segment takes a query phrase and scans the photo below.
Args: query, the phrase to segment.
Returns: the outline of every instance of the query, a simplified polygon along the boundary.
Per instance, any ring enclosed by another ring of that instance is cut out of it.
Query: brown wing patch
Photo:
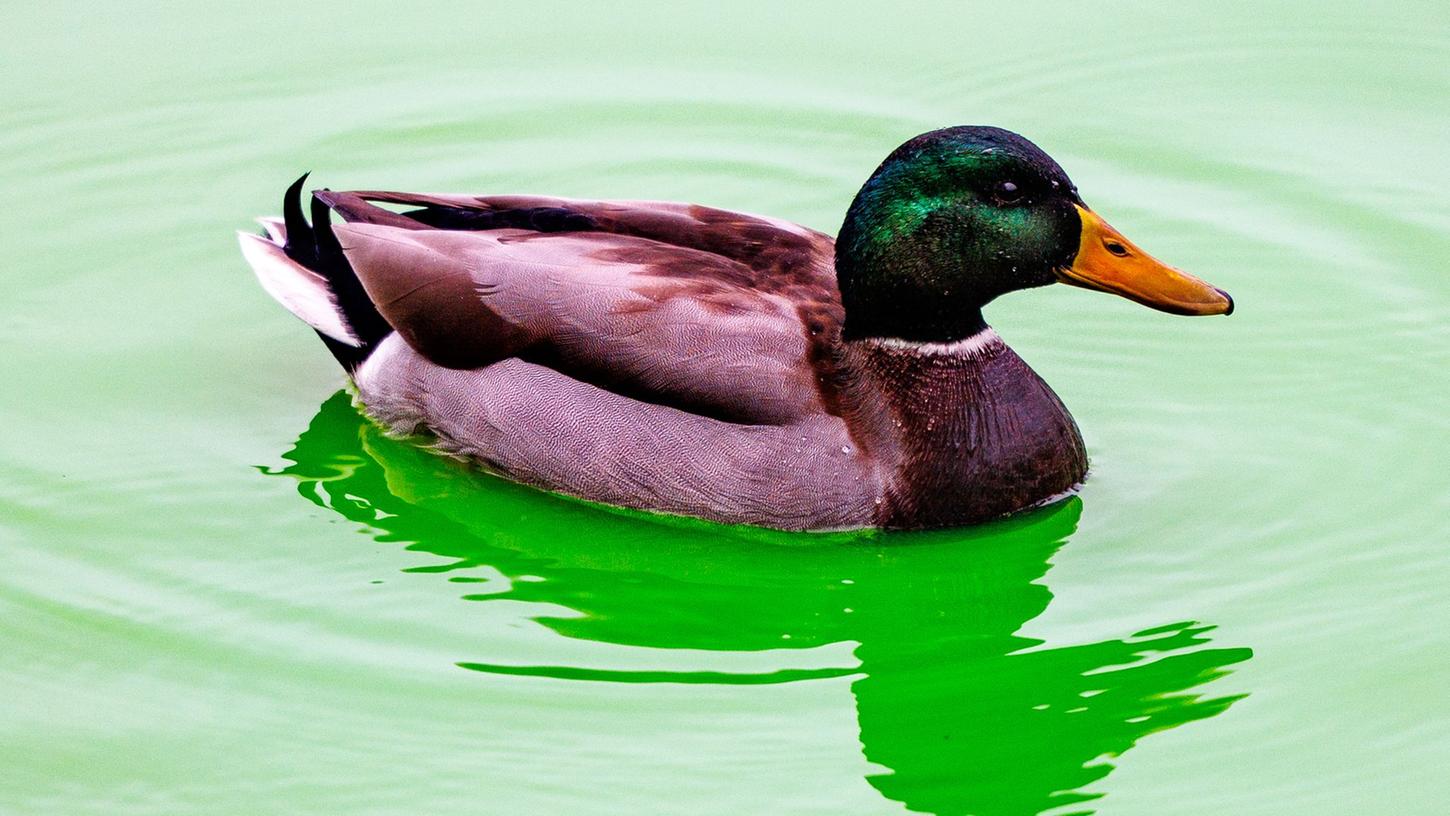
[[[707,281],[744,288],[752,287],[756,276],[755,270],[744,264],[713,253],[677,246],[664,244],[651,240],[639,240],[622,245],[608,246],[587,255],[590,259],[606,263],[622,263],[641,267],[640,275]]]
[[[837,356],[843,314],[834,274],[834,245],[831,237],[787,222],[704,206],[663,202],[587,201],[533,196],[460,196],[366,191],[332,195],[350,220],[396,224],[401,218],[429,231],[491,233],[496,246],[540,244],[522,255],[545,263],[575,265],[579,289],[547,307],[572,309],[603,302],[591,295],[591,268],[627,272],[620,282],[633,296],[609,301],[607,311],[633,321],[616,327],[628,349],[617,352],[634,361],[644,350],[629,345],[628,333],[638,333],[642,324],[651,331],[678,332],[680,361],[673,346],[662,348],[659,361],[639,375],[668,383],[665,387],[707,388],[736,394],[737,388],[718,382],[719,373],[699,372],[701,379],[680,381],[665,372],[698,355],[687,338],[711,314],[728,319],[713,328],[726,338],[734,331],[743,332],[737,365],[755,365],[777,383],[771,399],[778,407],[795,398],[803,406],[813,403],[838,415]],[[768,347],[744,351],[782,329],[804,340],[804,349],[772,357]],[[597,346],[602,359],[613,359],[608,333],[583,341],[577,326],[567,329],[570,344]],[[399,214],[368,206],[365,201],[380,201],[422,208]],[[785,417],[784,409],[770,408],[765,414]],[[501,325],[488,333],[495,336],[506,333]],[[753,325],[750,317],[759,314],[765,322]],[[817,394],[799,393],[813,383]],[[698,311],[680,310],[682,300]],[[738,392],[733,400],[755,400]],[[517,341],[499,345],[514,351]],[[579,306],[565,305],[580,297]]]
[[[837,416],[841,416],[841,367],[839,358],[841,327],[845,314],[838,297],[833,299],[818,299],[798,302],[797,312],[809,338],[809,361],[818,395],[827,413]]]
[[[697,248],[739,261],[752,268],[766,272],[784,273],[787,278],[815,278],[811,260],[820,249],[819,241],[803,230],[799,234],[762,218],[692,204],[688,212],[699,226],[691,232]]]
[[[808,365],[822,404],[828,413],[839,415],[839,389],[836,356],[844,314],[833,273],[833,240],[822,234],[739,213],[692,204],[681,214],[614,222],[594,211],[588,214],[602,224],[661,243],[610,249],[598,257],[642,266],[645,274],[668,279],[672,282],[636,290],[656,302],[673,297],[688,297],[717,313],[738,314],[757,308],[762,294],[779,295],[794,304],[808,344]]]
[[[410,236],[435,237],[436,233],[405,232],[360,222],[335,226],[344,254],[356,271],[371,301],[392,327],[402,334],[409,344],[443,367],[464,369],[482,366],[513,354],[531,340],[525,331],[487,308],[480,296],[482,288],[462,255],[442,251]]]

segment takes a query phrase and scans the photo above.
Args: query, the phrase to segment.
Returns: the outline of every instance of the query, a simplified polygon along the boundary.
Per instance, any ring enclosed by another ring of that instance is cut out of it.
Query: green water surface
[[[0,303],[0,814],[1203,814],[1443,814],[1450,810],[1450,495],[1444,484],[1450,449],[1450,13],[1444,4],[1265,4],[499,5],[311,2],[200,5],[11,3],[0,9],[0,187],[7,200]],[[935,533],[791,535],[611,511],[513,486],[379,433],[353,410],[339,370],[311,332],[268,299],[240,260],[232,231],[278,209],[283,186],[309,168],[318,186],[685,200],[777,215],[834,233],[854,191],[891,147],[927,128],[990,122],[1023,132],[1060,160],[1091,204],[1146,249],[1231,291],[1239,307],[1231,318],[1186,320],[1063,286],[1015,294],[988,308],[988,320],[1061,394],[1084,430],[1094,470],[1079,498],[995,525]]]

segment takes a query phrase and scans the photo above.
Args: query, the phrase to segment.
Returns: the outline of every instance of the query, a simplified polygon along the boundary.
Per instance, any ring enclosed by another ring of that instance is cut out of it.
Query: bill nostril
[[[1123,257],[1129,254],[1127,249],[1118,241],[1108,240],[1103,242],[1105,247],[1112,255]]]

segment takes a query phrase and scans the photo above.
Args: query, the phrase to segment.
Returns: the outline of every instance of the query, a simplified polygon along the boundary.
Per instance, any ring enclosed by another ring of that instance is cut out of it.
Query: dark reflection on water
[[[618,682],[773,683],[852,675],[863,751],[869,760],[891,770],[868,778],[882,794],[916,811],[940,814],[1033,814],[1097,797],[1082,790],[1111,771],[1111,762],[1143,736],[1220,713],[1237,697],[1206,698],[1192,691],[1252,655],[1247,648],[1209,648],[1208,626],[1182,621],[1098,643],[1053,647],[1016,633],[1046,608],[1053,595],[1041,581],[1053,556],[1075,529],[1082,505],[1077,499],[1014,520],[969,530],[892,534],[793,535],[615,512],[546,495],[489,477],[378,432],[339,393],[328,400],[285,458],[294,464],[276,472],[297,478],[302,496],[376,530],[376,537],[448,559],[447,563],[414,569],[476,584],[468,600],[506,599],[558,605],[575,613],[535,618],[564,637],[628,646],[741,653],[855,642],[856,666],[789,668],[755,674],[718,671],[627,671],[571,666],[520,666],[497,660],[459,663],[477,671]],[[505,577],[487,582],[467,572],[486,565]]]

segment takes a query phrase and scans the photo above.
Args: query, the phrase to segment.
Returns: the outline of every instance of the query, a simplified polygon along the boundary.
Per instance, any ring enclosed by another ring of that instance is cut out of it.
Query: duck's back
[[[832,367],[842,319],[830,238],[790,223],[691,205],[508,197],[323,192],[315,195],[312,227],[291,204],[285,224],[271,223],[268,238],[244,236],[244,247],[265,286],[321,333],[353,375],[367,412],[396,429],[430,431],[443,446],[521,481],[597,501],[734,522],[804,530],[874,524],[882,488],[871,462],[859,454],[836,407]],[[400,214],[373,202],[414,207]]]

